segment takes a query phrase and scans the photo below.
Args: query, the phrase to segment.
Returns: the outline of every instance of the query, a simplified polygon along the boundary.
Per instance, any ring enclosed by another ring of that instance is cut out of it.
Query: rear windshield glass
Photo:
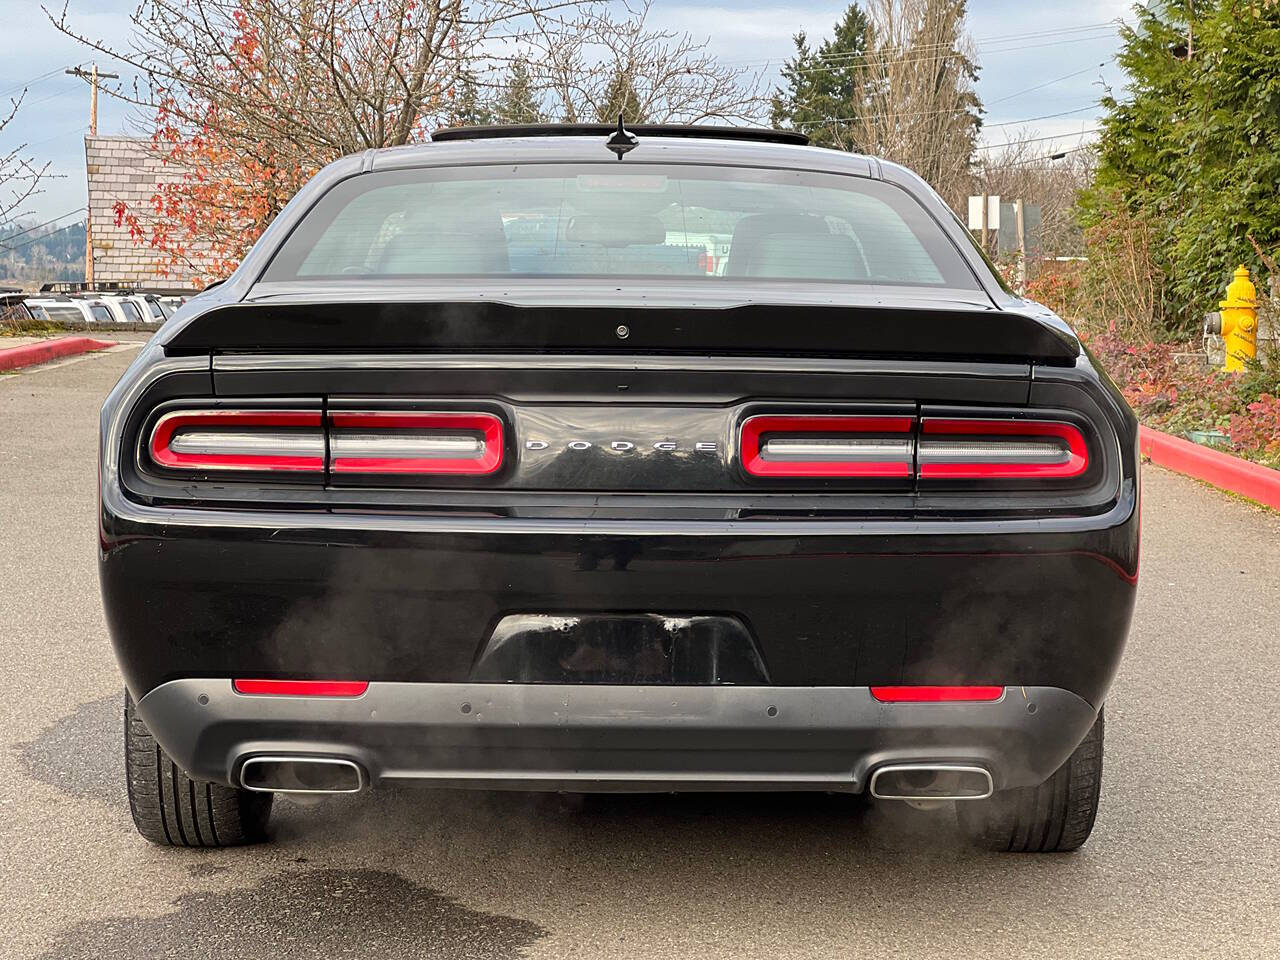
[[[50,318],[56,321],[63,322],[84,322],[84,317],[81,311],[77,308],[73,306],[63,305],[55,305],[51,304],[44,307],[45,310]]]
[[[367,174],[341,182],[318,202],[276,255],[263,278],[268,281],[456,276],[469,277],[687,277],[714,282],[731,278],[977,288],[976,280],[941,228],[908,193],[890,184],[861,178],[777,170],[704,166],[632,165],[581,164],[423,169]]]

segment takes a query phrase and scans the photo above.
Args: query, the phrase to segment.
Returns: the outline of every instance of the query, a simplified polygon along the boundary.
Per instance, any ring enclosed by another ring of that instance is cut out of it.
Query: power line
[[[1044,155],[1027,158],[1002,165],[1002,168],[1008,168],[1055,161],[1064,158],[1069,155],[1089,149],[1093,144],[1086,144],[1066,150]]]
[[[22,107],[24,110],[39,104],[80,92],[83,88],[74,85],[55,93],[49,94],[31,101],[24,101]]]
[[[55,217],[50,220],[35,225],[9,235],[4,240],[10,240],[52,224],[69,216],[85,211],[86,207],[82,206],[65,214]],[[6,244],[0,242],[0,246],[5,246]]]
[[[62,72],[67,68],[59,67],[54,69],[9,88],[0,92],[0,96],[8,96],[26,89],[32,85]]]
[[[984,123],[982,128],[987,129],[1018,125],[1035,121],[1073,115],[1095,108],[1100,105],[1096,101],[1089,105],[1062,112],[991,124]],[[803,121],[795,126],[799,127],[820,127],[827,124],[855,122],[861,120],[879,119],[887,115],[871,114],[873,115],[826,118],[821,120]],[[914,119],[945,114],[964,114],[970,111],[971,107],[959,107],[930,111],[906,113],[895,115],[900,119]]]
[[[977,150],[986,150],[1010,146],[1076,137],[1082,137],[1094,133],[1100,132],[1102,128],[1096,127],[1074,133],[1062,134],[1004,142],[1002,143],[979,145],[974,148]]]
[[[85,132],[85,128],[83,124],[77,124],[75,127],[69,128],[47,137],[41,138],[40,140],[28,142],[25,146],[29,149],[58,140],[73,134],[78,134],[83,136]]]
[[[1063,76],[1031,87],[992,101],[987,106],[998,104],[1044,88],[1093,70],[1095,66],[1091,65],[1085,68]],[[1097,68],[1105,67],[1107,60],[1097,64]]]
[[[1071,110],[1017,120],[991,124],[983,124],[983,129],[990,129],[1023,124],[1040,120],[1057,118],[1076,114],[1097,108],[1100,104],[1096,101],[1089,105]]]
[[[965,55],[960,51],[951,48],[947,53],[934,56],[895,58],[880,58],[875,54],[858,56],[870,59],[864,65],[872,67],[936,62],[950,60]],[[1029,50],[1052,46],[1060,46],[1064,44],[1109,39],[1111,34],[1073,38],[1036,44],[1026,44],[985,51],[990,54],[1018,53]],[[826,72],[827,67],[820,66],[811,68],[791,70],[792,75],[804,76]],[[979,52],[982,48],[976,48],[975,53]]]
[[[40,242],[45,241],[58,234],[82,225],[78,223],[69,224],[47,234],[43,235],[13,246],[3,246],[3,249],[10,251],[15,251]]]
[[[1006,43],[1011,41],[1032,40],[1061,35],[1109,28],[1106,34],[1101,34],[1097,39],[1101,39],[1127,23],[1122,19],[1113,20],[1084,25],[1040,31],[1023,32],[978,38],[973,41],[976,46]],[[908,45],[887,46],[881,49],[878,54],[911,51],[918,52],[932,48],[951,47],[951,42],[940,42],[918,46]],[[865,58],[876,54],[860,54],[851,51],[842,53],[822,54],[813,53],[810,57],[820,62]],[[774,62],[774,58],[766,58],[753,60],[723,61],[726,65],[768,65]]]

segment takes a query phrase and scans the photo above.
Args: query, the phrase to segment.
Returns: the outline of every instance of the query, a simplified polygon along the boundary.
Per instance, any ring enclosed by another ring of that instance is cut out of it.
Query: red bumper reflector
[[[870,688],[873,698],[880,702],[901,703],[980,701],[987,702],[999,700],[1003,696],[1004,686],[925,686],[874,686]]]
[[[333,474],[486,475],[495,473],[503,464],[503,420],[491,413],[360,411],[362,412],[330,412],[330,469]]]
[[[369,685],[368,681],[327,681],[236,679],[232,681],[234,690],[239,694],[260,695],[330,697],[359,697],[367,691]]]
[[[913,450],[911,435],[914,418],[907,416],[850,415],[808,416],[769,415],[749,417],[741,427],[741,454],[743,466],[749,475],[764,477],[905,478],[911,477]]]

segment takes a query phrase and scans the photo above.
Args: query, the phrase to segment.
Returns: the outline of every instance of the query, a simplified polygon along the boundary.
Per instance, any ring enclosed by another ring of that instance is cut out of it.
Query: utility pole
[[[79,66],[65,70],[66,74],[89,80],[91,89],[90,108],[89,137],[96,137],[98,125],[98,85],[100,79],[118,79],[120,75],[113,73],[99,73],[96,62],[91,65],[91,70],[87,71]],[[87,196],[86,213],[85,269],[85,280],[88,287],[92,288],[94,281],[93,247],[92,240],[92,209],[90,200]]]

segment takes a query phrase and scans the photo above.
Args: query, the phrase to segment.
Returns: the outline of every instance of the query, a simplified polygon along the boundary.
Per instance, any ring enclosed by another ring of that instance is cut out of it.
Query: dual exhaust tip
[[[357,793],[367,785],[367,779],[362,768],[352,760],[337,758],[289,756],[253,756],[243,762],[240,772],[240,786],[247,790],[257,792],[304,794],[324,794]]]
[[[367,778],[362,768],[353,761],[341,758],[289,756],[253,756],[243,762],[240,771],[240,786],[253,792],[307,794],[357,793],[367,785]],[[991,797],[995,787],[990,773],[985,767],[955,764],[902,763],[881,765],[872,774],[869,789],[873,797],[884,800],[930,801],[982,800]]]
[[[873,772],[869,786],[872,796],[878,799],[916,801],[982,800],[991,797],[994,792],[993,778],[985,767],[972,765],[925,763],[901,763],[880,766]]]

